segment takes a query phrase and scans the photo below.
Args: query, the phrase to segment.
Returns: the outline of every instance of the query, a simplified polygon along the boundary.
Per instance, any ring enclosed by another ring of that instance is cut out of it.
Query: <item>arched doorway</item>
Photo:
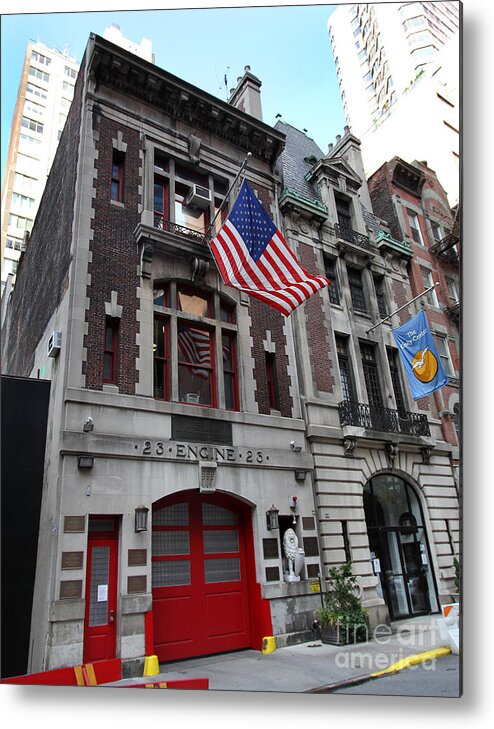
[[[252,647],[249,606],[249,577],[254,560],[250,530],[250,509],[240,501],[223,494],[202,494],[197,491],[184,491],[156,502],[153,508],[152,541],[152,581],[155,651],[161,662]]]
[[[392,621],[439,611],[434,578],[422,510],[417,494],[405,480],[394,474],[383,473],[372,477],[364,488],[364,505],[370,549],[375,572],[379,577],[378,589],[386,602]]]

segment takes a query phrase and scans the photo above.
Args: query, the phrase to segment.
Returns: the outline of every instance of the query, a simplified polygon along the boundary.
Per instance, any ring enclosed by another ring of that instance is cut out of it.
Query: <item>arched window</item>
[[[453,407],[453,422],[457,436],[458,442],[460,442],[461,436],[461,418],[460,405],[458,401]]]
[[[155,282],[153,293],[154,323],[153,356],[153,378],[154,398],[159,399],[209,407],[216,407],[232,410],[239,410],[237,351],[237,327],[235,306],[217,292],[208,291],[179,281]]]

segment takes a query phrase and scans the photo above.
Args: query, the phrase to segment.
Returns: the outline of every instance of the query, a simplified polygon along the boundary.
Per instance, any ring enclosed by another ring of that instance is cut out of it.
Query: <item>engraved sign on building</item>
[[[178,415],[172,416],[172,426],[171,439],[173,440],[206,443],[214,443],[228,445],[233,445],[232,424],[224,421],[214,419],[200,418]]]

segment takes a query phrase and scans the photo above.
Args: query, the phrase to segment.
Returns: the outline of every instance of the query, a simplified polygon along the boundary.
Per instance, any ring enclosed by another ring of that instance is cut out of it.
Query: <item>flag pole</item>
[[[252,152],[248,152],[246,157],[243,162],[225,197],[222,202],[209,226],[200,244],[203,245],[207,240],[210,235],[212,229],[218,216],[222,211],[229,198],[232,191],[244,169],[247,163],[248,159],[252,156]]]
[[[408,306],[412,303],[418,299],[422,297],[437,286],[440,286],[439,282],[436,282],[430,287],[426,289],[418,295],[410,300],[406,303],[381,320],[376,324],[367,330],[366,331],[366,335],[372,331],[381,325],[397,313]]]

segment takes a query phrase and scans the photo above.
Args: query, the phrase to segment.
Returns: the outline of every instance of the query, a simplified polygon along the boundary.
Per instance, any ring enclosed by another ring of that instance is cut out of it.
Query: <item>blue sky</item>
[[[15,4],[6,1],[1,20],[1,97],[2,179],[11,121],[27,44],[30,38],[61,49],[67,46],[70,54],[80,61],[90,32],[103,34],[105,28],[113,22],[117,23],[126,37],[138,43],[144,37],[151,38],[157,65],[210,93],[225,99],[226,93],[223,81],[226,72],[229,88],[234,87],[246,64],[262,82],[262,101],[264,121],[274,126],[278,112],[283,120],[307,132],[325,152],[345,124],[327,30],[327,21],[335,5],[298,5],[286,6],[174,9],[136,11],[59,12],[11,14]],[[111,2],[99,2],[99,8],[111,7]],[[112,3],[121,9],[130,3]]]

